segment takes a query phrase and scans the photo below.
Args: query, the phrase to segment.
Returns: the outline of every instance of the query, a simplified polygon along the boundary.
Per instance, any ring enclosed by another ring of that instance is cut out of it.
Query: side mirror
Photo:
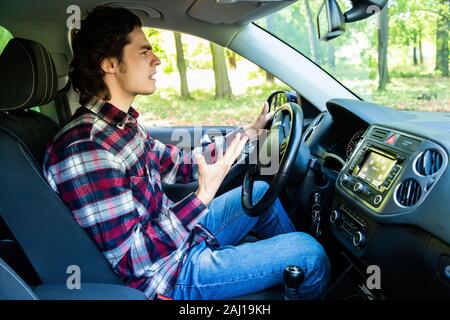
[[[320,40],[328,41],[339,36],[345,32],[345,19],[338,4],[335,0],[324,0],[320,8],[317,16],[317,20],[318,34]]]

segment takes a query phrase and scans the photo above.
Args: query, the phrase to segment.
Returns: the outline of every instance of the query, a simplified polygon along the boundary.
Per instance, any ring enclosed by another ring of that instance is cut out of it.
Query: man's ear
[[[104,73],[116,73],[118,68],[118,64],[117,59],[109,57],[106,57],[101,60],[101,69],[102,69]]]

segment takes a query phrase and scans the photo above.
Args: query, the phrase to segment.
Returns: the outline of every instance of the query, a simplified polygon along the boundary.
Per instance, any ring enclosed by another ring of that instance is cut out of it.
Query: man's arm
[[[197,147],[188,152],[179,149],[177,146],[169,144],[166,145],[159,141],[150,137],[149,140],[152,151],[156,153],[160,160],[161,169],[160,172],[163,183],[172,184],[177,182],[182,183],[186,183],[194,181],[198,179],[198,168],[195,156],[200,154],[204,156],[206,163],[211,164],[216,162],[218,153],[226,151],[237,134],[245,135],[245,130],[241,127],[224,136],[216,136],[211,143],[205,146]]]
[[[249,143],[247,147],[242,150],[243,153],[252,153],[256,141],[268,122],[273,116],[273,112],[269,112],[269,106],[266,101],[261,112],[252,124],[239,128],[230,133],[225,136],[216,136],[213,142],[204,147],[200,147],[196,148],[190,152],[185,152],[173,145],[166,145],[157,140],[153,139],[147,134],[152,150],[157,153],[161,164],[161,175],[164,182],[170,184],[177,182],[187,183],[198,179],[198,167],[196,161],[196,155],[203,155],[206,164],[214,164],[217,160],[217,154],[225,152],[228,148],[236,135],[239,133],[243,136],[247,136]]]

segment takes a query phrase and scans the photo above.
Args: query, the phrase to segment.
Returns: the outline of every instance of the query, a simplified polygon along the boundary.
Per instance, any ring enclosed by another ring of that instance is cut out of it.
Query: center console
[[[361,145],[357,148],[347,164],[342,171],[338,178],[338,185],[349,194],[377,212],[381,212],[380,207],[387,199],[395,185],[394,183],[411,161],[414,154],[422,141],[418,139],[402,134],[375,127],[368,132],[366,139],[362,140]]]
[[[362,256],[370,238],[371,228],[373,218],[382,217],[408,212],[419,206],[425,200],[447,165],[447,154],[437,143],[406,133],[379,126],[371,126],[367,131],[364,137],[353,152],[349,160],[339,174],[336,184],[336,198],[333,205],[333,210],[330,215],[331,229],[334,235],[356,256]]]

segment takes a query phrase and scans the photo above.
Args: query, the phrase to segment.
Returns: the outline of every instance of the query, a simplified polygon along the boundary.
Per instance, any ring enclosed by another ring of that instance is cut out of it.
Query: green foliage
[[[439,18],[450,16],[448,0],[389,0],[389,29],[388,54],[389,82],[385,91],[377,93],[378,69],[378,48],[379,15],[375,14],[368,19],[348,24],[345,34],[329,42],[318,41],[318,54],[321,58],[318,64],[361,97],[390,106],[408,110],[450,110],[450,82],[444,77],[439,77],[439,72],[434,71],[436,56],[436,23]],[[193,101],[181,101],[178,97],[178,88],[162,89],[161,94],[157,93],[149,97],[141,97],[139,101],[144,109],[149,111],[149,117],[177,124],[207,123],[212,124],[239,124],[252,119],[260,104],[276,86],[268,87],[263,85],[250,88],[245,94],[236,96],[230,101],[218,99],[214,100],[214,90],[192,90]],[[260,19],[255,22],[308,57],[312,59],[312,42],[309,37],[308,28],[308,17],[305,4],[308,1],[314,22],[322,0],[300,0],[293,4],[271,15]],[[191,40],[188,35],[183,35],[183,45],[188,69],[212,69],[211,51],[207,40]],[[257,83],[266,78],[264,71],[259,68],[242,68],[240,64],[246,65],[246,60],[237,55],[238,68],[232,72],[239,72],[239,78]],[[175,53],[162,45],[160,55],[165,59],[164,72],[169,73],[176,72]],[[414,66],[412,48],[417,46],[417,54],[421,43],[424,63]],[[163,43],[162,38],[165,31],[150,33],[152,44]],[[347,0],[338,0],[343,12],[350,8],[351,2]],[[230,50],[225,50],[226,57],[230,55]]]
[[[422,0],[396,0],[391,2],[390,27],[390,39],[393,44],[404,46],[418,46],[420,41],[429,40],[434,37],[433,26],[436,21],[436,15],[431,11],[435,8],[436,1]]]
[[[235,96],[231,99],[215,99],[214,95],[214,91],[196,90],[191,91],[192,100],[180,100],[177,89],[165,89],[149,96],[139,96],[136,100],[135,105],[141,113],[145,113],[145,119],[150,123],[161,123],[169,125],[243,125],[251,122],[262,109],[263,103],[275,88],[263,85],[261,86],[249,87],[245,95]]]
[[[175,72],[174,63],[174,61],[172,60],[167,60],[164,66],[163,71],[166,73],[170,73]]]
[[[161,30],[160,30],[153,28],[144,28],[144,31],[156,55],[163,59],[167,59],[167,56],[165,51],[161,46]]]
[[[392,77],[410,77],[417,76],[421,77],[431,73],[435,67],[436,59],[436,26],[438,19],[449,21],[450,13],[450,0],[390,0],[388,4],[389,8],[389,20],[388,53],[387,64]],[[346,33],[330,42],[320,42],[319,51],[322,61],[318,64],[341,81],[352,80],[375,80],[378,76],[378,39],[380,14],[375,14],[368,19],[346,24]],[[305,27],[307,20],[305,2],[309,3],[312,13],[315,19],[322,1],[302,0],[284,9],[258,21],[256,23],[287,42],[296,49],[313,60],[312,49],[313,44]],[[409,68],[413,63],[413,47],[416,47],[416,57],[419,65],[423,62],[423,70]],[[351,1],[337,0],[343,12],[351,8]],[[332,42],[334,50],[327,50]],[[445,50],[446,46],[441,46],[441,50]],[[269,20],[276,21],[270,25]],[[439,76],[440,71],[434,73]],[[445,56],[442,52],[439,57]],[[356,88],[350,88],[357,92]]]
[[[195,69],[210,69],[214,66],[212,66],[212,62],[211,53],[208,41],[204,40],[205,41],[199,41],[195,47],[193,48],[189,48],[191,49],[189,57],[189,66]]]
[[[231,125],[235,126],[249,124],[260,111],[263,103],[274,89],[289,89],[282,85],[280,86],[261,85],[250,87],[244,95],[236,96],[231,100],[225,99],[214,99],[214,91],[200,90],[195,90],[191,92],[193,100],[181,100],[177,89],[163,89],[150,96],[138,96],[135,105],[143,115],[143,121],[150,125]],[[376,91],[377,82],[358,81],[358,92],[367,92],[371,95],[370,99],[378,103],[404,110],[441,111],[450,111],[450,91],[445,89],[450,88],[450,78],[438,78],[430,75],[422,78],[396,78],[391,81],[386,91]]]
[[[263,69],[259,68],[254,70],[253,70],[247,73],[247,80],[254,80],[263,77],[265,77],[265,73]]]
[[[391,77],[396,78],[434,78],[435,74],[423,66],[415,66],[409,65],[411,66],[406,66],[400,69],[401,68],[396,68],[391,70],[390,75]]]
[[[388,90],[382,92],[374,91],[372,99],[378,103],[404,110],[419,111],[450,111],[450,92],[448,89],[450,86],[450,79],[446,78],[439,78],[434,76],[432,77],[423,77],[419,78],[415,77],[407,78],[398,78],[392,79],[391,83],[388,86]]]
[[[0,54],[1,54],[9,41],[10,40],[13,38],[12,34],[6,29],[4,27],[0,26]]]

